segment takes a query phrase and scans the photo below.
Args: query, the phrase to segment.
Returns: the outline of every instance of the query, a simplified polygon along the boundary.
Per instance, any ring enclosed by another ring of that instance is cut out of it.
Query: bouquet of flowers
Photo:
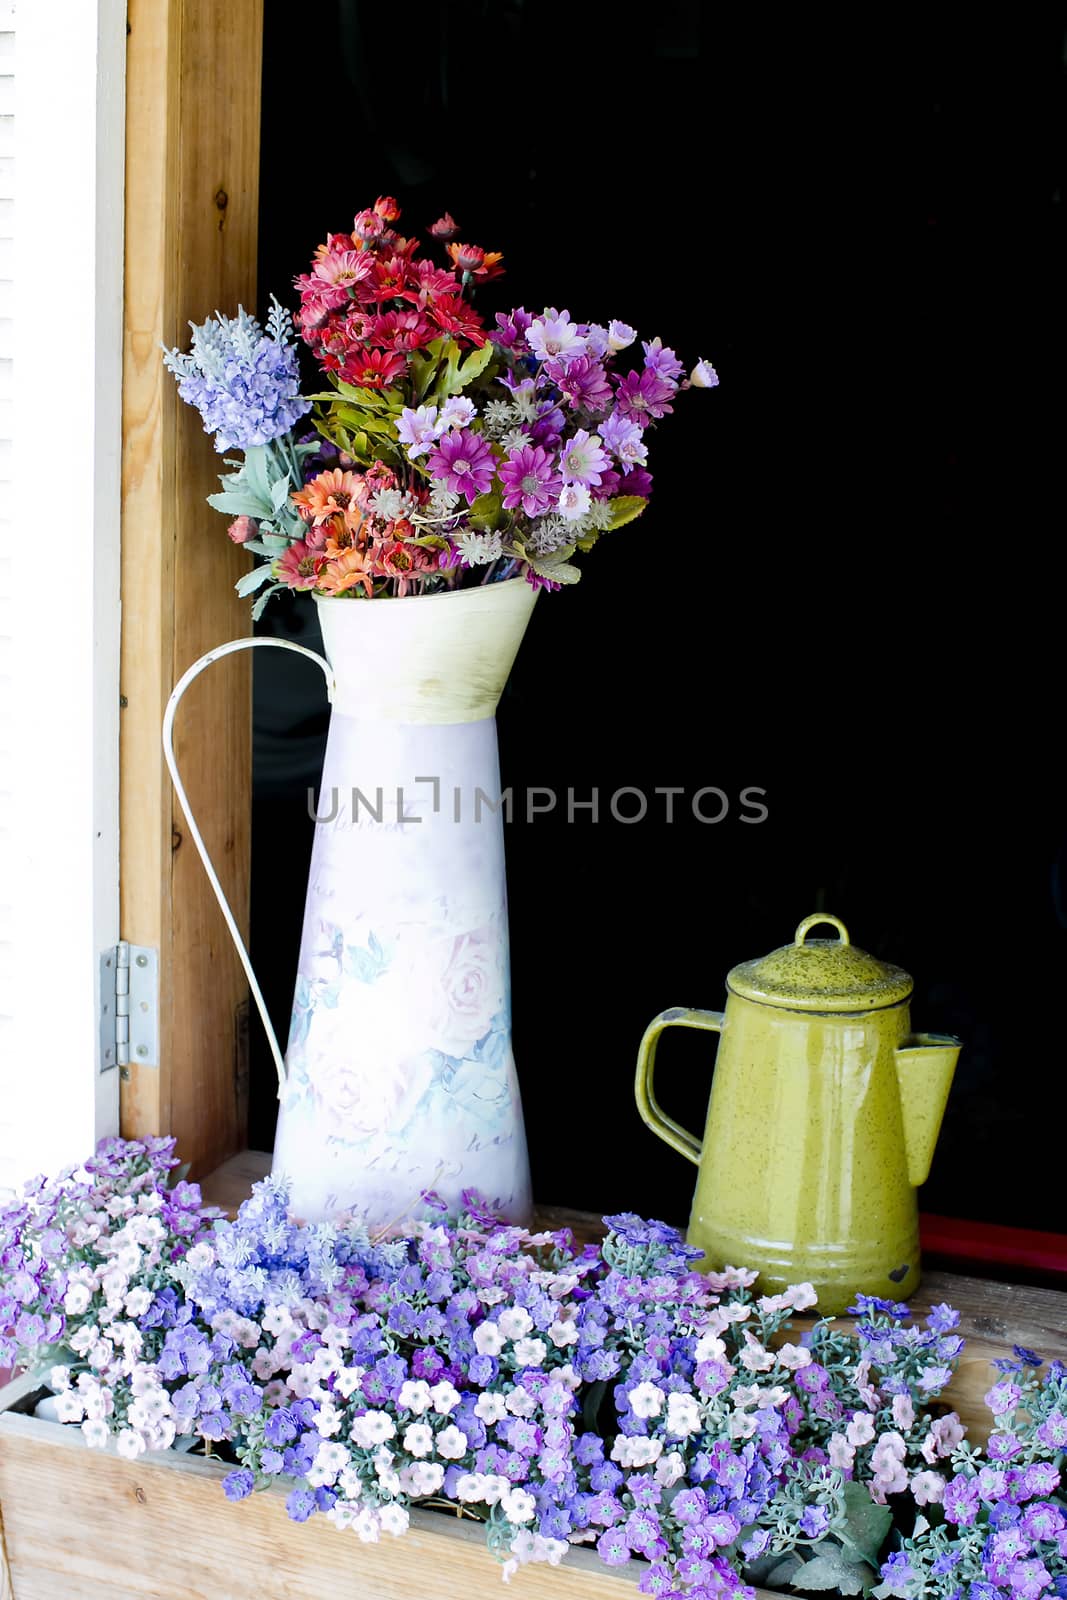
[[[575,323],[567,310],[514,308],[488,329],[471,302],[476,289],[502,274],[501,255],[458,241],[458,227],[448,213],[429,229],[447,264],[420,254],[418,240],[398,235],[399,206],[386,196],[355,217],[351,232],[328,235],[308,272],[295,279],[301,302],[294,324],[331,384],[325,392],[301,396],[293,318],[274,300],[265,330],[242,309],[193,327],[191,350],[165,352],[183,399],[197,406],[219,452],[242,451],[209,503],[231,517],[229,536],[263,560],[237,584],[242,595],[258,592],[254,616],[279,588],[358,598],[423,594],[522,575],[534,586],[555,589],[580,577],[572,557],[644,511],[653,483],[647,464],[649,436],[681,389],[714,387],[719,379],[704,359],[689,372],[659,337],[643,343],[636,359],[637,331],[623,322]]]
[[[823,1319],[792,1338],[793,1317],[815,1307],[810,1284],[763,1296],[749,1270],[700,1273],[675,1229],[628,1213],[608,1218],[604,1243],[577,1247],[567,1229],[535,1233],[498,1221],[471,1195],[459,1217],[433,1208],[401,1237],[371,1239],[357,1219],[305,1226],[288,1215],[284,1186],[265,1179],[232,1223],[201,1207],[194,1186],[166,1187],[170,1142],[106,1146],[93,1161],[0,1211],[0,1358],[35,1366],[55,1392],[55,1414],[98,1448],[114,1442],[126,1457],[195,1441],[232,1463],[222,1488],[235,1501],[273,1483],[284,1486],[289,1515],[300,1522],[318,1514],[367,1542],[405,1532],[413,1505],[446,1504],[480,1520],[507,1577],[527,1562],[559,1563],[573,1543],[590,1543],[607,1565],[640,1562],[639,1591],[666,1600],[751,1600],[751,1585],[904,1600],[1040,1600],[1067,1595],[1067,1512],[1060,1492],[1067,1437],[1067,1369],[1019,1348],[986,1397],[996,1424],[985,1450],[967,1441],[961,1420],[940,1397],[959,1360],[958,1314],[943,1304],[911,1327],[907,1306],[859,1295],[851,1328]]]

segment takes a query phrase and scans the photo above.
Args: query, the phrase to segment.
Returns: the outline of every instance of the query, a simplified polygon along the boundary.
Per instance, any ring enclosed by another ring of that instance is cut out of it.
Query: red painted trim
[[[934,1215],[923,1213],[920,1219],[921,1236],[924,1255],[950,1258],[954,1263],[971,1263],[977,1266],[1002,1265],[1067,1278],[1067,1235]]]

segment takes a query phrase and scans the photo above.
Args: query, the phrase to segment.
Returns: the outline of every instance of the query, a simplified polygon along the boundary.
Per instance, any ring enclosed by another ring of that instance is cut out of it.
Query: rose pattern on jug
[[[310,1097],[330,1141],[363,1149],[370,1159],[381,1159],[402,1143],[413,1123],[432,1117],[442,1128],[461,1119],[469,1126],[472,1150],[510,1139],[517,1110],[511,1059],[506,920],[496,915],[485,925],[456,933],[441,925],[428,937],[424,930],[386,942],[370,930],[363,943],[351,942],[339,926],[322,921],[312,977],[303,971],[298,978],[288,1053],[287,1108]]]

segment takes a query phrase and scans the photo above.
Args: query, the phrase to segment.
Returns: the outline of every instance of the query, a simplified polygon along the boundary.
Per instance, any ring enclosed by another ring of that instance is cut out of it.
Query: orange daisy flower
[[[353,472],[335,468],[316,475],[302,490],[293,492],[291,498],[305,521],[316,525],[336,515],[342,516],[355,532],[362,520],[362,514],[357,503],[362,484],[362,475]]]
[[[366,565],[365,552],[354,547],[341,551],[337,558],[328,561],[319,574],[317,587],[319,592],[329,596],[338,596],[362,586],[368,598],[373,591],[372,575]]]

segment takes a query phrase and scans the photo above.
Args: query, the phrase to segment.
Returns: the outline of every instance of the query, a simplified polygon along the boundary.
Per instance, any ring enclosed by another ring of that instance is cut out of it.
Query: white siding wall
[[[97,978],[100,951],[118,937],[118,701],[125,0],[0,0],[0,1187],[82,1159],[102,1133],[117,1131],[118,1073],[98,1071]]]
[[[12,267],[14,192],[14,5],[0,0],[0,1189],[16,1177],[16,1131],[13,1125],[13,1098],[9,1084],[14,1047],[15,965],[13,886],[13,704],[14,690],[12,616],[14,571],[10,545],[12,514],[11,456],[12,446]]]

